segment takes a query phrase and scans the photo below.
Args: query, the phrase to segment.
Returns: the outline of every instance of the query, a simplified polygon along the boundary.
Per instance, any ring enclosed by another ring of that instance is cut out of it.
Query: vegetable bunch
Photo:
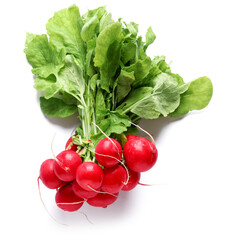
[[[82,207],[83,203],[86,202],[90,205],[96,207],[106,207],[116,201],[120,191],[129,191],[135,188],[139,183],[141,172],[147,171],[153,167],[156,162],[158,154],[157,150],[154,144],[144,137],[140,137],[133,135],[127,135],[126,142],[123,149],[118,141],[112,138],[105,138],[99,141],[95,150],[95,157],[97,161],[88,161],[81,155],[84,150],[88,151],[91,144],[90,140],[79,152],[79,146],[73,143],[72,137],[66,142],[66,149],[60,153],[53,159],[48,159],[43,162],[40,168],[40,174],[39,179],[50,189],[57,189],[55,200],[58,207],[66,211],[75,211]],[[123,154],[124,160],[121,159]]]
[[[71,139],[73,145],[77,147],[74,152],[81,158],[82,164],[91,162],[103,169],[110,166],[104,166],[97,157],[97,146],[102,140],[109,139],[117,141],[122,148],[128,142],[126,136],[137,132],[135,125],[139,123],[141,119],[153,119],[169,116],[175,118],[183,116],[192,110],[199,110],[207,106],[212,96],[212,83],[208,77],[201,77],[188,83],[184,82],[181,76],[172,72],[170,66],[166,62],[164,56],[149,57],[146,52],[148,47],[153,43],[156,37],[151,27],[147,30],[145,39],[138,35],[138,25],[133,22],[127,23],[120,19],[114,21],[111,14],[106,11],[105,7],[100,7],[81,15],[77,6],[73,6],[56,12],[46,25],[47,34],[38,35],[27,33],[25,45],[25,53],[28,61],[32,66],[32,72],[35,76],[34,88],[43,93],[40,102],[41,109],[46,116],[64,118],[77,114],[80,121],[74,135]],[[129,165],[132,171],[135,164],[133,159]],[[127,153],[134,144],[124,152],[124,159]],[[123,165],[125,160],[118,159]]]

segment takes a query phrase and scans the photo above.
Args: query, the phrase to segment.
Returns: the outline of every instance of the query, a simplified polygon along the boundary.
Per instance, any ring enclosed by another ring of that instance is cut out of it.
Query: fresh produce
[[[158,153],[155,144],[151,142],[147,139],[142,137],[138,137],[136,138],[131,138],[125,143],[124,148],[123,148],[125,161],[128,167],[132,170],[136,172],[143,172],[147,171],[153,167],[156,162],[158,155]]]
[[[85,190],[91,191],[92,190],[96,190],[100,188],[102,184],[104,176],[103,171],[99,165],[97,163],[93,162],[85,162],[81,164],[80,164],[78,168],[77,167],[76,177],[76,181],[79,185],[81,187]]]
[[[187,83],[183,79],[179,74],[173,73],[164,56],[151,57],[147,55],[147,48],[154,42],[156,37],[151,27],[149,27],[144,38],[138,34],[138,24],[133,22],[127,23],[121,19],[114,21],[111,14],[103,7],[91,10],[81,15],[77,5],[56,12],[46,25],[47,34],[40,35],[27,33],[24,52],[34,75],[34,88],[42,93],[40,99],[40,106],[44,114],[50,117],[66,118],[75,114],[79,119],[79,126],[75,129],[75,133],[66,142],[65,149],[53,159],[47,160],[41,165],[39,177],[47,188],[56,189],[56,200],[57,206],[66,211],[76,211],[85,202],[92,206],[105,207],[115,202],[121,191],[129,191],[135,188],[139,182],[141,173],[149,170],[156,164],[158,153],[155,143],[143,137],[136,136],[138,129],[137,125],[141,119],[153,119],[167,117],[177,118],[186,115],[189,111],[204,109],[208,104],[212,96],[213,87],[209,78],[204,76]]]
[[[126,184],[124,184],[123,188],[121,190],[125,191],[129,191],[135,188],[139,182],[141,174],[140,172],[135,172],[130,169],[128,169],[128,176],[129,178]]]
[[[40,176],[39,176],[41,180],[44,184],[44,185],[50,189],[56,189],[60,187],[63,183],[62,180],[61,180],[57,177],[55,173],[54,168],[55,159],[47,159],[41,164],[40,171]]]
[[[92,206],[97,207],[101,207],[106,208],[107,206],[112,204],[117,200],[119,193],[116,193],[113,195],[102,193],[100,193],[98,194],[94,197],[87,200],[87,203]]]
[[[90,189],[88,190],[86,190],[80,187],[76,181],[73,181],[72,186],[73,192],[79,197],[84,199],[88,199],[96,196],[99,193],[96,191],[90,191]]]
[[[105,167],[112,167],[120,162],[122,157],[122,148],[119,142],[112,138],[105,138],[101,140],[100,140],[96,146],[95,153],[95,157],[99,164],[100,164]]]
[[[77,210],[80,209],[84,202],[84,199],[79,197],[74,194],[71,184],[66,184],[58,189],[55,197],[55,201],[58,207],[66,211],[72,212]]]
[[[73,141],[72,137],[70,137],[67,142],[65,146],[65,149],[68,150],[77,151],[77,145],[73,143]]]
[[[101,188],[104,192],[111,193],[116,193],[120,191],[126,183],[127,177],[127,173],[125,169],[122,166],[117,164],[117,165],[114,166],[110,168],[104,168],[104,177],[103,182]]]
[[[54,171],[57,177],[63,181],[67,182],[68,181],[72,181],[75,179],[76,171],[78,167],[82,161],[81,157],[75,152],[71,150],[67,150],[63,151],[56,156],[56,160],[54,163]]]

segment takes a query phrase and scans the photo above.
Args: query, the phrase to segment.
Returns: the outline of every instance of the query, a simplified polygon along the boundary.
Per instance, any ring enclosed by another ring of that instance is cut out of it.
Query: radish
[[[79,197],[75,195],[73,191],[72,187],[73,186],[69,183],[59,188],[55,196],[55,200],[58,207],[65,211],[74,212],[72,211],[77,211],[83,205],[84,201],[84,199]]]
[[[96,146],[95,152],[95,156],[97,160],[102,166],[107,167],[111,167],[119,163],[122,157],[122,149],[120,143],[116,140],[112,138],[105,138],[101,140],[100,140],[98,144]]]
[[[81,198],[86,199],[88,199],[94,197],[98,194],[96,191],[87,191],[79,186],[77,182],[75,181],[73,181],[72,186],[72,188],[75,194],[76,195]]]
[[[92,206],[97,207],[101,207],[105,208],[109,205],[115,202],[117,199],[119,193],[114,193],[114,195],[109,194],[105,193],[98,193],[96,196],[87,200],[87,203]]]
[[[143,137],[137,137],[126,142],[123,149],[124,156],[127,166],[132,170],[136,172],[143,172],[147,171],[153,167],[156,162],[158,154],[155,145],[147,139]]]
[[[127,177],[127,173],[125,169],[120,165],[119,164],[110,168],[105,168],[104,171],[104,177],[103,182],[101,187],[104,192],[109,193],[116,193],[120,191],[124,185],[126,181]]]
[[[65,150],[71,150],[76,152],[77,150],[77,145],[73,143],[72,137],[70,137],[67,142],[65,146]]]
[[[63,183],[56,175],[54,171],[54,164],[55,160],[53,159],[47,159],[41,164],[40,171],[40,175],[39,177],[45,186],[50,189],[54,189],[59,188],[62,184]]]
[[[129,140],[137,138],[139,136],[133,135],[129,134],[131,135],[126,135],[127,142],[128,140],[129,142]]]
[[[140,174],[141,176],[140,172],[135,172],[130,169],[128,169],[129,178],[127,184],[123,186],[122,190],[125,191],[129,191],[136,187],[139,182],[140,178]]]
[[[81,164],[80,164],[76,172],[76,181],[79,185],[81,187],[85,190],[89,191],[91,190],[95,190],[95,191],[101,187],[103,180],[103,171],[102,169],[97,163],[93,162],[85,162]]]
[[[56,160],[54,164],[54,170],[57,177],[63,181],[69,182],[67,181],[72,181],[75,179],[76,171],[77,167],[82,163],[82,160],[80,156],[75,152],[71,150],[65,150],[56,156]]]

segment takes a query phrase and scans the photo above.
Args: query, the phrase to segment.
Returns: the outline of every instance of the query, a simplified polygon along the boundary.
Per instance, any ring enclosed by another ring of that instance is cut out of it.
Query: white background
[[[237,2],[232,0],[222,1],[203,0],[197,1],[176,0],[158,1],[132,1],[128,0],[114,1],[81,1],[45,0],[31,1],[24,0],[20,1],[2,1],[0,12],[0,52],[1,80],[0,89],[1,135],[0,193],[1,239],[88,239],[137,239],[146,238],[166,240],[195,240],[200,239],[239,240],[239,147],[238,143],[239,129],[238,107],[239,73],[239,18]],[[68,7],[74,3],[79,6],[81,13],[106,4],[108,11],[112,13],[114,19],[121,17],[126,21],[133,21],[139,24],[140,34],[145,34],[147,28],[151,25],[157,37],[155,42],[148,50],[149,56],[165,55],[168,62],[172,61],[172,71],[180,74],[186,82],[205,75],[211,78],[214,88],[213,99],[205,110],[189,113],[185,118],[175,121],[168,119],[161,119],[149,121],[144,121],[140,124],[155,137],[159,153],[158,162],[152,170],[142,175],[141,183],[161,184],[151,187],[139,186],[131,192],[122,192],[117,202],[106,209],[93,208],[86,205],[81,209],[94,224],[89,223],[82,213],[66,213],[57,208],[54,203],[54,191],[47,190],[41,184],[42,196],[49,212],[57,221],[52,220],[45,210],[39,198],[37,184],[37,179],[41,162],[51,156],[51,142],[55,132],[54,152],[60,151],[77,123],[76,117],[61,120],[48,118],[43,115],[39,106],[39,96],[33,88],[33,78],[30,67],[23,52],[26,32],[39,34],[46,33],[45,24],[55,11]]]

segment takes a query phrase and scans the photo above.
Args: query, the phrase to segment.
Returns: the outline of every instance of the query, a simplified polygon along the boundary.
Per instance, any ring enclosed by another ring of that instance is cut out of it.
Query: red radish
[[[74,192],[77,196],[82,198],[84,199],[88,199],[94,197],[98,194],[96,191],[87,191],[80,187],[76,181],[73,181],[72,186],[72,188]]]
[[[105,193],[98,193],[96,196],[87,200],[87,203],[92,206],[97,207],[101,207],[105,208],[109,205],[115,202],[117,199],[119,193],[114,193],[114,195],[109,194]]]
[[[144,172],[152,168],[156,162],[158,154],[155,145],[147,139],[143,137],[137,137],[126,142],[123,149],[124,155],[125,160],[128,167],[132,170],[136,172]]]
[[[70,137],[67,142],[65,146],[65,149],[68,150],[77,151],[77,145],[73,143],[72,137]]]
[[[135,172],[130,169],[128,169],[129,178],[127,184],[123,186],[122,190],[125,191],[129,191],[136,187],[139,182],[140,178],[140,174],[141,176],[140,172]]]
[[[97,163],[93,162],[85,162],[81,164],[80,164],[76,172],[76,180],[79,185],[79,186],[88,191],[92,190],[96,190],[100,188],[102,184],[103,180],[103,171],[99,165]]]
[[[55,196],[55,200],[58,207],[65,211],[74,212],[72,211],[77,211],[83,205],[84,201],[84,199],[79,197],[74,194],[72,187],[72,185],[68,183],[68,184],[65,185],[58,190]]]
[[[55,189],[61,186],[63,182],[57,177],[54,171],[54,168],[53,168],[55,160],[53,159],[47,159],[41,164],[40,171],[40,176],[39,176],[44,185],[50,189]]]
[[[69,182],[67,181],[72,181],[75,179],[76,171],[77,167],[82,163],[82,160],[80,156],[75,152],[71,150],[65,150],[56,156],[56,160],[54,164],[54,170],[57,177],[63,181]]]
[[[137,138],[139,136],[133,135],[126,135],[126,138],[128,142],[129,140]]]
[[[106,192],[107,193],[116,193],[120,191],[124,185],[126,181],[127,177],[127,173],[125,169],[120,165],[117,165],[110,168],[105,168],[104,171],[104,177],[103,182],[101,187],[102,191]]]
[[[119,163],[122,157],[122,150],[121,146],[119,142],[112,138],[105,138],[101,140],[100,140],[98,144],[96,146],[95,152],[95,156],[97,160],[102,166],[107,167],[111,167]]]

